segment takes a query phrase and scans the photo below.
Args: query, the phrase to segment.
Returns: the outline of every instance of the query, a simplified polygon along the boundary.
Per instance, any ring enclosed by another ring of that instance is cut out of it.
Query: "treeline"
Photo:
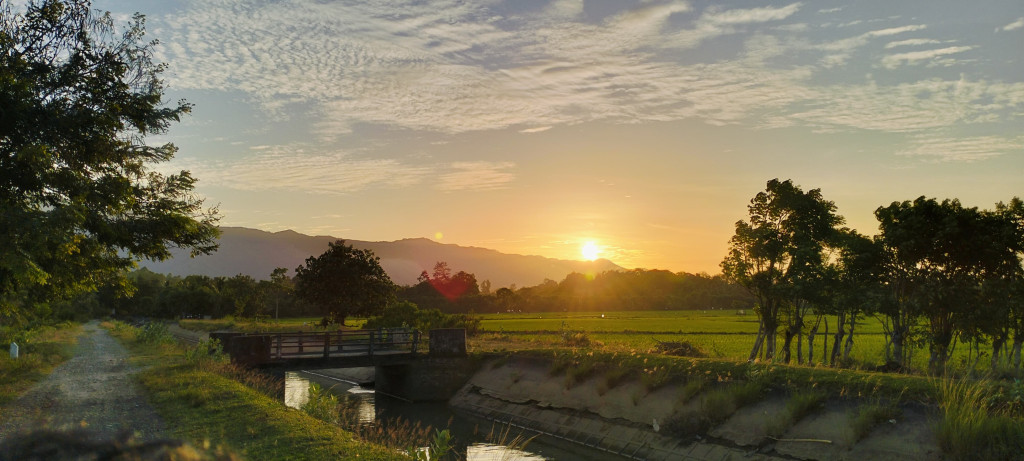
[[[729,253],[722,263],[723,273],[755,296],[760,328],[748,358],[791,360],[792,344],[796,341],[797,361],[802,361],[805,335],[809,362],[813,362],[813,340],[825,315],[840,319],[828,362],[835,365],[843,337],[852,335],[858,317],[871,314],[882,322],[886,339],[885,355],[894,367],[907,368],[916,345],[928,345],[930,372],[943,373],[955,345],[966,343],[981,357],[981,346],[990,345],[991,366],[1020,366],[1024,331],[1024,203],[1018,197],[987,210],[964,206],[958,201],[920,198],[879,207],[874,213],[879,223],[879,234],[868,238],[846,227],[833,202],[823,199],[819,188],[805,192],[790,181],[771,180],[750,202],[747,220],[737,222]],[[776,351],[777,335],[782,334],[782,351]],[[848,340],[843,353],[850,353]]]
[[[740,285],[729,283],[724,277],[641,269],[592,275],[573,273],[560,282],[549,280],[532,287],[505,287],[492,291],[487,281],[477,282],[475,275],[461,271],[453,273],[445,262],[439,262],[431,274],[423,273],[418,284],[397,288],[395,301],[409,303],[423,310],[437,310],[444,313],[473,313],[709,309],[751,309],[754,298]],[[108,315],[174,318],[185,316],[207,316],[218,318],[229,315],[241,318],[267,318],[323,315],[323,310],[295,295],[293,279],[282,269],[276,269],[269,280],[256,280],[250,276],[216,277],[193,275],[182,277],[155,273],[144,268],[128,274],[127,279],[132,288],[126,296],[121,287],[104,287],[75,299],[68,307],[77,314],[89,316]]]
[[[432,274],[424,272],[416,285],[400,288],[398,297],[422,307],[439,309],[443,312],[469,313],[593,311],[718,309],[750,309],[755,299],[741,286],[727,281],[724,277],[701,274],[675,273],[663,270],[610,271],[597,274],[572,273],[560,282],[548,280],[532,287],[505,287],[492,291],[489,282],[478,283],[474,275],[463,272],[452,274],[446,263],[439,261]]]
[[[252,277],[240,274],[233,277],[193,275],[182,277],[155,273],[143,267],[127,275],[128,290],[121,286],[109,285],[78,297],[67,306],[70,312],[91,317],[109,315],[124,317],[134,316],[164,318],[179,318],[185,316],[193,316],[218,318],[230,315],[237,317],[264,319],[279,316],[310,316],[321,315],[318,309],[294,296],[291,279],[283,268],[276,269],[269,280],[256,280]]]

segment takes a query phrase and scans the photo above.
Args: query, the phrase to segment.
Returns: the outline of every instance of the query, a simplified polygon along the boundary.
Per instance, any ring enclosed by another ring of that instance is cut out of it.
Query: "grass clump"
[[[856,412],[851,415],[850,425],[854,436],[854,442],[862,440],[877,426],[885,422],[893,420],[900,416],[901,412],[898,400],[891,400],[884,402],[877,400],[872,402],[859,406]]]
[[[313,417],[305,412],[287,408],[277,399],[283,382],[214,358],[219,353],[208,344],[197,346],[187,353],[180,345],[157,342],[145,342],[137,338],[143,330],[117,323],[107,323],[107,327],[129,347],[136,361],[146,369],[139,374],[139,381],[148,392],[152,403],[175,436],[200,447],[216,446],[225,451],[237,453],[247,459],[312,459],[405,460],[407,456],[394,450],[358,439],[353,433]]]
[[[699,358],[708,357],[707,353],[697,346],[685,340],[675,341],[656,341],[655,351],[665,355],[669,355],[685,357],[697,357]]]
[[[10,402],[29,389],[32,385],[46,377],[54,368],[74,356],[74,347],[81,332],[81,326],[65,322],[54,326],[43,326],[16,331],[5,329],[1,344],[5,346],[0,353],[0,406]],[[11,341],[19,344],[19,359],[11,359],[7,349]]]
[[[940,384],[941,396],[940,405],[942,412],[938,425],[937,432],[940,446],[950,459],[957,460],[980,459],[1003,460],[1017,459],[1024,450],[1024,421],[1005,407],[991,406],[989,383],[982,380],[978,381],[946,379]]]
[[[821,390],[813,389],[813,390],[791,394],[786,402],[785,411],[777,417],[772,419],[767,425],[765,433],[769,436],[777,438],[782,436],[788,429],[821,406],[823,402],[827,399],[828,394]]]

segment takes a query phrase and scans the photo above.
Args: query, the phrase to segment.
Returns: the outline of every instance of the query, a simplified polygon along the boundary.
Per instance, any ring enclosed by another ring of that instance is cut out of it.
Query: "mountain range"
[[[559,281],[571,272],[596,273],[625,269],[605,259],[590,261],[561,260],[539,256],[508,254],[489,249],[440,243],[424,238],[412,238],[393,241],[377,242],[346,240],[353,248],[370,250],[379,258],[381,265],[397,285],[413,285],[424,270],[430,273],[437,262],[445,261],[453,272],[463,271],[474,274],[478,281],[490,280],[493,290],[514,284],[520,287],[536,285],[547,279]],[[183,276],[189,275],[230,276],[244,274],[259,279],[267,279],[274,268],[283,267],[289,269],[289,275],[309,257],[320,255],[328,249],[328,243],[340,239],[332,236],[309,236],[290,230],[272,232],[240,227],[222,227],[218,251],[212,254],[190,258],[187,251],[175,250],[173,258],[161,262],[143,261],[139,265],[155,272]]]

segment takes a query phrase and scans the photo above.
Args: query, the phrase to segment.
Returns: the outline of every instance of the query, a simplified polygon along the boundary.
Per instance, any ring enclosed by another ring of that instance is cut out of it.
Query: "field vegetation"
[[[265,375],[234,366],[216,352],[216,344],[203,343],[191,348],[182,347],[158,324],[144,328],[136,328],[120,322],[104,323],[134,354],[133,360],[146,369],[139,376],[140,382],[150,394],[150,400],[176,437],[182,438],[196,446],[216,452],[236,453],[248,459],[338,459],[403,460],[409,458],[402,453],[360,440],[353,434],[301,411],[287,408],[279,400],[282,383]]]
[[[12,401],[38,381],[44,378],[57,366],[71,358],[81,330],[81,325],[63,322],[53,326],[42,326],[21,330],[0,328],[0,344],[6,345],[13,342],[19,345],[19,359],[12,359],[8,350],[0,351],[0,406]]]

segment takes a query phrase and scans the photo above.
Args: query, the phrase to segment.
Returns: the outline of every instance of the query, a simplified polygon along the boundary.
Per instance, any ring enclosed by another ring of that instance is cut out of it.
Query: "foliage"
[[[186,362],[195,366],[201,369],[210,369],[216,366],[229,363],[229,356],[225,353],[219,340],[211,338],[212,339],[200,340],[195,346],[187,348],[184,352],[184,358]]]
[[[891,322],[895,357],[901,364],[907,362],[901,344],[912,334],[913,319],[927,318],[927,328],[920,330],[930,347],[929,369],[937,374],[942,372],[948,360],[950,346],[956,335],[970,337],[992,329],[990,323],[1006,323],[1006,317],[987,315],[977,307],[985,307],[980,289],[985,281],[1019,277],[1021,270],[1020,254],[1024,251],[1024,227],[1020,227],[1005,215],[964,207],[956,200],[939,201],[920,197],[913,201],[896,202],[876,210],[875,214],[880,223],[880,240],[886,251],[885,269],[894,291],[883,311]]]
[[[0,337],[0,345],[7,346],[12,339],[16,340],[20,347],[20,357],[12,360],[6,350],[0,351],[0,405],[6,404],[49,374],[51,370],[73,356],[73,348],[81,331],[80,325],[63,323],[55,327],[37,327],[28,331],[21,331],[16,334],[8,332]]]
[[[853,443],[864,438],[876,427],[882,423],[896,419],[902,413],[899,404],[899,399],[890,399],[883,403],[880,398],[876,400],[859,406],[856,412],[851,414],[850,426],[854,435]]]
[[[338,397],[316,383],[311,383],[309,387],[309,397],[306,403],[302,405],[301,410],[313,417],[331,424],[337,425],[339,422],[339,413],[338,408],[339,404]]]
[[[1024,421],[1001,409],[989,407],[987,399],[988,393],[986,381],[977,381],[945,379],[940,385],[942,396],[940,403],[942,410],[937,432],[940,446],[950,459],[957,460],[980,459],[1003,460],[1017,459],[1024,450]]]
[[[122,339],[145,368],[138,379],[150,394],[151,401],[175,437],[180,437],[197,446],[212,446],[243,455],[247,459],[334,459],[399,460],[408,458],[390,449],[356,440],[351,433],[313,418],[303,412],[286,408],[277,399],[281,389],[282,381],[269,382],[265,375],[239,368],[228,362],[215,366],[198,366],[185,362],[182,347],[175,345],[155,345],[135,340],[136,328],[119,322],[106,324],[114,335]]]
[[[29,3],[21,14],[7,1],[0,12],[0,141],[0,321],[17,321],[34,305],[94,289],[102,282],[116,279],[139,258],[161,260],[170,257],[169,247],[191,248],[193,255],[215,251],[217,211],[202,209],[202,200],[192,193],[196,180],[186,170],[165,176],[153,170],[153,165],[170,160],[177,149],[173,144],[146,145],[146,136],[162,134],[192,107],[183,101],[168,107],[163,105],[162,65],[152,62],[152,43],[144,42],[144,18],[137,14],[120,32],[109,14],[95,15],[88,0],[45,0]],[[125,283],[115,282],[123,290],[130,288]]]
[[[697,346],[685,340],[675,341],[656,341],[656,345],[655,350],[663,354],[687,357],[707,357],[707,354]]]
[[[308,258],[303,265],[296,268],[295,291],[298,297],[319,308],[326,324],[338,323],[343,325],[346,317],[360,315],[371,315],[381,312],[394,298],[395,286],[371,251],[355,249],[341,240],[329,243],[329,249],[319,256]]]
[[[590,339],[586,332],[582,330],[576,330],[569,326],[566,322],[562,322],[559,333],[561,339],[562,345],[570,347],[585,347],[590,346]]]
[[[735,233],[731,240],[729,253],[721,264],[724,276],[748,289],[757,301],[755,309],[760,322],[759,332],[748,359],[753,361],[763,351],[765,359],[775,359],[775,336],[786,309],[799,308],[798,301],[813,301],[821,287],[815,282],[821,277],[825,248],[837,235],[837,227],[843,223],[843,218],[835,213],[836,208],[833,202],[824,200],[818,188],[805,192],[790,181],[768,180],[766,190],[757,194],[748,205],[749,221],[737,221]]]
[[[368,319],[363,325],[363,329],[394,328],[408,327],[424,332],[428,332],[433,329],[446,328],[462,328],[466,330],[467,335],[476,335],[479,329],[480,319],[474,316],[463,314],[446,314],[436,309],[420,309],[413,303],[406,301],[401,301],[389,305],[379,316]]]
[[[162,322],[148,322],[138,332],[136,335],[136,339],[142,343],[155,344],[160,344],[171,343],[175,341],[173,336],[170,333],[167,325]]]

